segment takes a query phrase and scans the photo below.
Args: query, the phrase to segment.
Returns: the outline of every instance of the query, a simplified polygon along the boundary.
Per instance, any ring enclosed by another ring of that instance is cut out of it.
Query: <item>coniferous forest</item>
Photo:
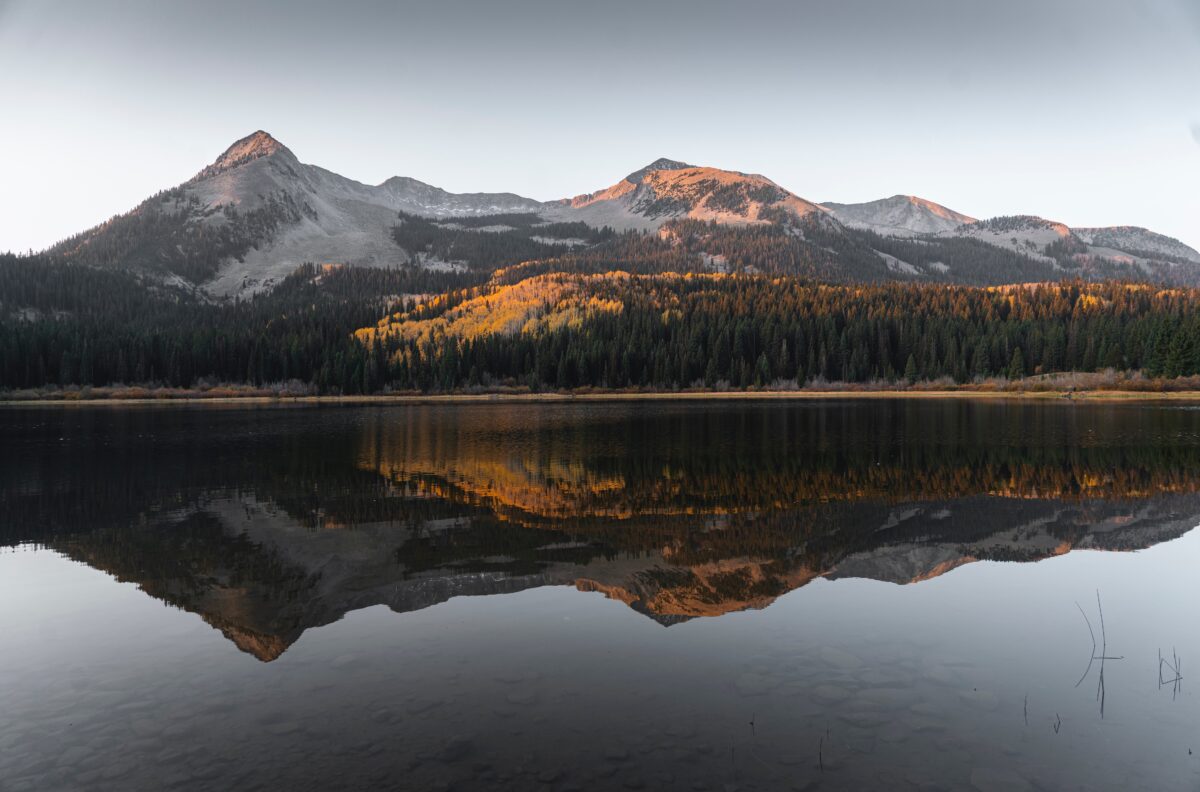
[[[1033,285],[986,287],[922,283],[868,282],[823,283],[801,275],[774,275],[755,270],[731,273],[677,274],[678,247],[658,250],[650,237],[632,237],[612,243],[648,250],[624,271],[597,249],[484,273],[476,269],[436,271],[409,266],[387,269],[303,266],[270,292],[245,299],[218,300],[130,272],[37,256],[0,255],[0,389],[131,384],[189,388],[206,383],[268,384],[295,381],[326,395],[516,387],[533,389],[798,387],[823,383],[969,383],[988,378],[1017,379],[1056,372],[1130,371],[1152,379],[1200,374],[1200,290],[1126,282],[1065,281]]]

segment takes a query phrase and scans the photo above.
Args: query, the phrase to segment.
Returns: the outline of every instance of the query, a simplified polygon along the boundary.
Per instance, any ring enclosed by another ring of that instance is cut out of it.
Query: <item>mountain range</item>
[[[797,273],[835,280],[911,280],[987,284],[1070,278],[1147,280],[1188,285],[1200,283],[1200,253],[1177,240],[1139,227],[1075,228],[1028,214],[980,220],[923,198],[900,195],[859,204],[819,203],[798,196],[764,176],[659,159],[602,189],[547,203],[511,193],[452,193],[405,176],[369,186],[300,160],[267,132],[259,131],[239,140],[187,182],[151,197],[132,210],[55,245],[45,253],[52,258],[130,270],[218,298],[268,290],[304,263],[488,272],[529,259],[545,260],[611,243],[614,235],[657,235],[658,245],[683,247],[690,257],[683,266],[700,271],[768,271],[773,264],[750,255],[747,230],[780,236],[810,267]],[[504,255],[457,256],[456,250],[496,248],[495,239],[479,240],[485,234],[510,243]],[[405,217],[413,218],[413,227],[401,232]]]

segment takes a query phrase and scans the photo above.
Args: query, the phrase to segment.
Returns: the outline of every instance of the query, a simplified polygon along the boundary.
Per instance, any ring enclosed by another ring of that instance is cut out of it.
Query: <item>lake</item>
[[[217,406],[6,408],[0,421],[0,790],[273,789],[662,790],[915,789],[1200,789],[1200,707],[1187,674],[1199,659],[1200,410],[1181,404],[830,399],[826,401],[273,407]]]

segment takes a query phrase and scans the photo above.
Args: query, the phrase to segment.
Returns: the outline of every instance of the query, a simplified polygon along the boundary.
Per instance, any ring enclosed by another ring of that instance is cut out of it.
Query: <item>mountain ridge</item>
[[[898,194],[888,198],[854,204],[827,202],[820,204],[832,212],[835,217],[848,226],[866,228],[887,234],[911,235],[949,231],[964,225],[975,223],[976,219],[926,199],[911,195]]]
[[[804,240],[804,224],[816,217],[834,238],[862,232],[894,239],[971,240],[1005,250],[1041,266],[1041,277],[1131,277],[1200,284],[1200,253],[1171,237],[1131,226],[1078,229],[1025,215],[980,220],[924,198],[901,194],[860,204],[811,202],[764,176],[661,157],[607,187],[565,199],[540,201],[510,192],[453,193],[407,176],[393,176],[373,186],[299,160],[287,146],[262,129],[235,141],[191,179],[49,249],[46,253],[87,264],[145,271],[200,288],[216,297],[247,295],[272,288],[304,262],[386,267],[416,266],[457,267],[455,261],[432,259],[425,250],[402,248],[392,231],[401,213],[436,219],[514,214],[536,215],[544,223],[582,223],[594,229],[641,232],[658,231],[665,224],[689,220],[729,227],[784,227]],[[832,247],[875,248],[879,266],[829,270],[824,277],[973,280],[954,258],[954,245],[925,264],[909,260],[913,252],[884,251],[868,238],[853,238]],[[1010,268],[1012,283],[1029,276],[1024,265]],[[720,262],[727,254],[705,251],[706,261]],[[499,221],[484,229],[506,227]]]

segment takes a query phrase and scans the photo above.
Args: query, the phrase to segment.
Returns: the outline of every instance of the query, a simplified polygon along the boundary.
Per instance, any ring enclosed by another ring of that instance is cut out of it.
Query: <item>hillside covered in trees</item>
[[[400,388],[447,389],[500,383],[562,388],[585,386],[654,388],[800,386],[808,382],[907,382],[948,378],[960,384],[987,377],[1023,378],[1029,375],[1063,371],[1140,370],[1150,377],[1175,377],[1200,373],[1200,292],[1124,283],[1087,284],[1082,282],[987,288],[907,284],[839,285],[757,275],[641,275],[622,272],[596,275],[554,273],[452,293],[390,316],[356,334],[367,349],[383,350],[390,378]]]
[[[189,290],[165,286],[136,274],[30,257],[0,255],[0,388],[30,388],[48,385],[98,385],[130,383],[186,387],[205,381],[235,383],[302,382],[329,393],[360,393],[384,386],[382,378],[368,376],[368,351],[353,339],[353,330],[374,320],[401,297],[461,288],[472,282],[457,274],[410,270],[304,266],[270,292],[247,300],[210,302]]]
[[[652,234],[616,235],[587,249],[503,268],[490,275],[469,268],[440,271],[408,266],[388,269],[305,265],[270,291],[242,300],[217,300],[134,273],[35,256],[0,255],[0,388],[8,390],[136,384],[187,388],[216,383],[294,383],[313,393],[340,394],[492,388],[723,388],[792,387],[834,382],[899,384],[930,380],[968,384],[983,378],[1017,378],[1055,372],[1115,369],[1157,379],[1200,375],[1200,290],[1124,282],[1089,283],[1078,279],[1021,286],[974,287],[949,284],[875,282],[830,283],[791,274],[765,274],[766,267],[726,257],[729,272],[682,273],[693,245]],[[770,233],[764,233],[762,263],[781,255]],[[709,227],[685,220],[678,233],[705,234]],[[734,229],[754,240],[760,229]]]

